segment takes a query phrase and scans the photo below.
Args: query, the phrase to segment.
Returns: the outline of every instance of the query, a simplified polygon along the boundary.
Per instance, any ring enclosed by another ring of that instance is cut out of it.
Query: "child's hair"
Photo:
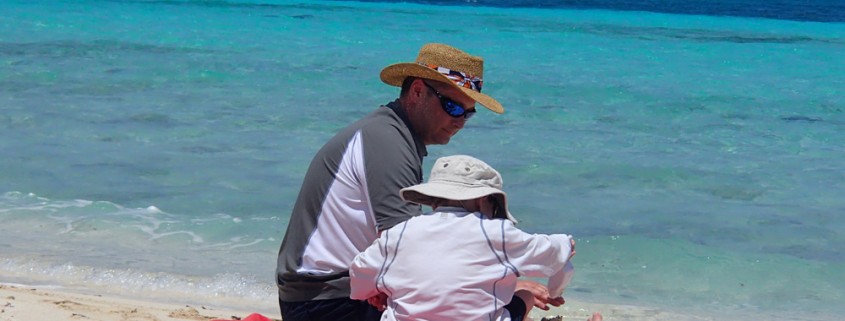
[[[492,203],[493,207],[493,218],[497,218],[506,219],[507,217],[504,209],[502,205],[499,201],[497,197],[493,195],[489,195],[488,198],[491,203]]]

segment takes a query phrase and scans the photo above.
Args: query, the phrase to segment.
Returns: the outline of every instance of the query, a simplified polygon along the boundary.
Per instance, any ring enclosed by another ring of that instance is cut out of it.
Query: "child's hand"
[[[534,281],[528,280],[517,280],[516,291],[525,290],[529,292],[534,298],[534,306],[543,310],[549,310],[548,305],[557,306],[563,305],[563,300],[561,297],[555,298],[550,297],[547,287]]]
[[[380,312],[384,311],[386,307],[387,295],[384,293],[380,293],[367,299],[368,303],[373,306],[377,308]]]
[[[557,307],[562,305],[565,304],[565,299],[561,296],[554,298],[550,298],[547,304]]]

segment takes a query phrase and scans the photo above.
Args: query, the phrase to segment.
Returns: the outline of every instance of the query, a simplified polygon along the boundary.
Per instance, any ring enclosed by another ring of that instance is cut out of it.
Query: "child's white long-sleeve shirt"
[[[568,280],[572,270],[568,258],[571,251],[570,236],[562,234],[547,235],[526,233],[515,227],[510,220],[484,218],[481,213],[469,213],[463,209],[450,207],[410,219],[384,232],[376,242],[355,258],[351,265],[351,298],[363,300],[382,292],[389,296],[388,306],[381,320],[453,320],[472,321],[508,320],[509,316],[504,307],[512,298],[518,277],[549,277],[553,280]]]

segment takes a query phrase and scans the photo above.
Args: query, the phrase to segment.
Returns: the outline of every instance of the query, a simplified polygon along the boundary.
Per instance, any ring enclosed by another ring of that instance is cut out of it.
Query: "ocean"
[[[577,241],[576,274],[565,296],[569,300],[683,313],[697,320],[841,320],[845,312],[845,99],[845,6],[842,1],[576,1],[502,0],[403,2],[279,1],[196,1],[0,0],[0,279],[2,283],[27,284],[276,311],[275,262],[289,215],[311,156],[337,130],[398,96],[398,89],[381,83],[377,74],[390,63],[413,61],[422,43],[448,43],[485,58],[485,92],[504,104],[504,116],[481,110],[447,146],[430,146],[424,170],[427,174],[436,157],[465,153],[487,161],[503,174],[511,208],[526,232],[573,234]]]

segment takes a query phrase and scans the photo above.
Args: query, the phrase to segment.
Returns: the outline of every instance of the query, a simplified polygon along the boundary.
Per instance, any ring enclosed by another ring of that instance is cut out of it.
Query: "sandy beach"
[[[127,321],[241,320],[256,312],[200,305],[158,302],[128,298],[105,294],[86,294],[68,291],[63,289],[43,288],[20,285],[0,284],[0,321],[76,320]],[[532,320],[585,320],[594,311],[601,311],[605,320],[708,320],[688,316],[684,316],[656,310],[650,310],[632,307],[600,305],[576,302],[569,302],[563,306],[544,311],[537,309],[531,311]],[[273,320],[281,320],[280,314],[263,312],[262,315]]]
[[[0,321],[74,320],[123,321],[173,321],[196,320],[211,320],[220,319],[227,320],[244,318],[253,312],[220,309],[204,306],[155,302],[105,295],[76,293],[54,289],[46,289],[16,285],[0,285]],[[268,317],[280,319],[278,315]]]

